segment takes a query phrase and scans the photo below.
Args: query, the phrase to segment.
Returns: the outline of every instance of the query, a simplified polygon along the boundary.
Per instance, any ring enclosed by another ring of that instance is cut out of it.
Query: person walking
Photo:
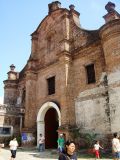
[[[75,145],[74,141],[67,141],[65,144],[65,148],[64,152],[60,153],[58,160],[77,160],[77,156],[75,150]]]
[[[41,134],[40,133],[39,144],[39,152],[41,152],[45,150],[45,139],[43,135]]]
[[[13,138],[13,140],[11,140],[9,144],[11,153],[11,159],[9,160],[14,160],[16,157],[16,153],[18,145],[18,143],[16,139],[17,138]]]
[[[64,150],[65,144],[65,140],[63,134],[60,134],[58,140],[57,139],[58,146],[58,150],[59,152],[63,152]]]
[[[99,150],[100,148],[103,149],[103,147],[101,147],[98,140],[97,140],[95,144],[94,145],[94,150],[96,159],[99,159],[100,158],[100,154]]]
[[[120,142],[119,138],[118,133],[114,133],[113,136],[112,142],[112,146],[113,156],[114,160],[116,160],[120,159]]]

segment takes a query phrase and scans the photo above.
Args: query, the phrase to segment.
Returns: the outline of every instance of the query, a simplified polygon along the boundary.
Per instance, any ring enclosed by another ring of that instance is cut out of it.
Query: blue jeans
[[[62,153],[64,150],[64,148],[60,146],[58,148],[59,153]]]
[[[120,152],[115,152],[114,155],[114,157],[120,159]]]
[[[44,143],[40,144],[39,145],[39,151],[41,152],[45,150]]]

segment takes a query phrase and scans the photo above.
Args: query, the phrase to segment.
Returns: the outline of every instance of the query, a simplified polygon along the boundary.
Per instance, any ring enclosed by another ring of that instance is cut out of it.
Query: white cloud
[[[3,104],[3,97],[0,97],[0,104]]]

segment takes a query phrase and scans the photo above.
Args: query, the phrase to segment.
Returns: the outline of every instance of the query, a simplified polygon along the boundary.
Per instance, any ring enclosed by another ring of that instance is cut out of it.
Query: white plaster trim
[[[9,134],[4,135],[6,134],[0,134],[0,137],[5,137],[14,135],[13,134],[13,126],[9,125],[6,125],[0,124],[0,127],[7,128],[11,128],[11,133]]]

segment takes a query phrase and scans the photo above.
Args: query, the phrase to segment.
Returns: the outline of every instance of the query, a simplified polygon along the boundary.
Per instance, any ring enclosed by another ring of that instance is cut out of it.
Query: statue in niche
[[[20,105],[21,103],[21,99],[20,95],[17,99],[17,105]]]
[[[22,99],[21,98],[21,93],[22,95],[21,90],[19,90],[19,93],[17,99],[17,103],[16,103],[18,107],[21,103]]]

